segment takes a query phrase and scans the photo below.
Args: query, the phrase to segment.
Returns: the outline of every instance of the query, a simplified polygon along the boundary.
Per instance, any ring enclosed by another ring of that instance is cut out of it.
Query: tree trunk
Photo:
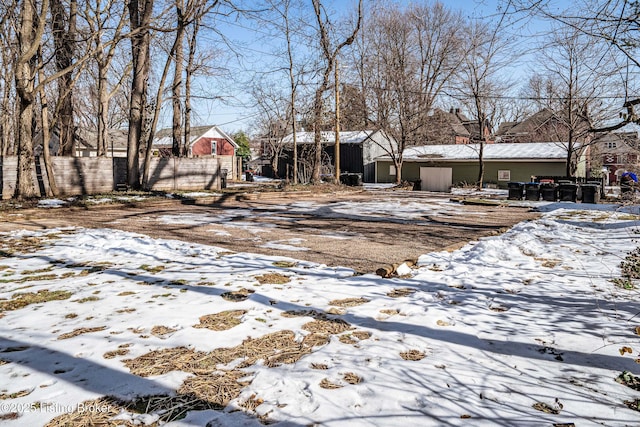
[[[51,155],[49,146],[50,140],[50,131],[48,109],[48,104],[44,87],[44,85],[40,85],[39,95],[41,107],[41,127],[43,150],[43,156],[50,192],[53,197],[57,197],[59,193],[56,182],[51,159]],[[38,72],[40,81],[44,80],[44,69],[40,63],[39,65]],[[42,59],[41,52],[41,48],[38,56],[40,60]]]
[[[200,20],[196,20],[194,23],[194,28],[188,43],[189,52],[186,69],[185,84],[184,120],[184,139],[180,148],[181,152],[180,156],[187,156],[190,139],[191,129],[191,114],[192,110],[191,103],[191,84],[194,71],[195,57],[197,45],[197,36],[200,26]]]
[[[142,4],[137,0],[129,0],[128,5],[131,29],[135,32],[131,39],[133,66],[132,86],[130,97],[129,128],[127,146],[127,182],[130,188],[138,190],[141,186],[140,179],[139,156],[146,112],[146,99],[149,73],[150,33],[150,25],[154,0],[142,0]]]
[[[177,157],[181,156],[182,152],[182,107],[181,102],[182,84],[183,62],[184,55],[183,50],[183,38],[185,27],[185,21],[183,11],[185,1],[181,0],[177,4],[177,17],[176,40],[173,53],[174,59],[174,76],[172,86],[172,110],[173,114],[172,119],[172,154]]]
[[[98,70],[98,112],[97,135],[97,156],[107,156],[108,126],[108,119],[109,97],[108,91],[107,68],[100,62]]]
[[[18,109],[17,138],[17,145],[18,165],[14,197],[20,199],[36,197],[37,195],[33,180],[34,159],[32,130],[33,122],[34,84],[36,64],[34,60],[38,50],[45,26],[45,19],[36,15],[35,4],[29,1],[22,1],[21,6],[18,33],[18,43],[19,55],[16,61],[15,80]],[[43,0],[42,8],[44,16],[48,7],[48,0]]]
[[[69,0],[69,15],[67,16],[66,6],[59,0],[51,0],[52,29],[55,49],[55,62],[57,71],[65,70],[72,65],[76,28],[77,5],[76,0]],[[73,84],[72,73],[68,71],[58,79],[58,103],[56,111],[57,126],[59,130],[59,155],[68,156],[74,155],[74,110],[72,100],[73,92],[72,88]]]

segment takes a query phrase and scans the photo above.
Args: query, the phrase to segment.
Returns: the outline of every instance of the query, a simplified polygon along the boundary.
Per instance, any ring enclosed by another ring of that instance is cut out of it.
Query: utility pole
[[[335,163],[335,176],[336,184],[340,184],[340,135],[339,137],[340,129],[340,110],[339,87],[339,81],[338,60],[336,57],[335,64],[335,130],[335,147],[334,151]]]

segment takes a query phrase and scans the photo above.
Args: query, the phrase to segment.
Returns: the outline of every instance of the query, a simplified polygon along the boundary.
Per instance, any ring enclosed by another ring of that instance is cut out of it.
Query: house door
[[[452,168],[426,167],[420,167],[421,190],[425,191],[444,192],[449,192],[452,185]]]

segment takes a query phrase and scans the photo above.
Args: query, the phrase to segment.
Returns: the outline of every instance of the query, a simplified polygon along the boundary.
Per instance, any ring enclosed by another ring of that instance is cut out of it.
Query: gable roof
[[[108,150],[112,148],[126,151],[128,143],[128,129],[108,129],[106,145]],[[96,147],[98,136],[97,130],[82,128],[78,128],[75,134],[76,141],[82,148],[89,149],[96,149]]]
[[[368,130],[366,131],[343,131],[339,132],[340,144],[358,144],[364,142],[378,131]],[[296,140],[297,144],[309,144],[314,142],[315,135],[314,132],[296,132]],[[335,143],[335,131],[323,131],[321,134],[322,143],[327,144]],[[293,134],[289,134],[282,139],[282,143],[293,143]]]
[[[232,138],[216,125],[207,125],[205,126],[192,127],[190,130],[190,137],[189,146],[193,145],[198,139],[206,136],[223,138],[230,142],[237,150],[238,146]],[[165,128],[157,131],[154,139],[153,146],[160,147],[170,147],[173,145],[172,128]]]
[[[560,143],[549,142],[545,143],[506,143],[484,144],[483,159],[489,161],[566,161],[567,149]],[[449,145],[430,145],[407,148],[403,153],[403,161],[416,162],[433,160],[436,161],[478,161],[479,144],[451,144]],[[375,160],[389,160],[389,156],[382,156]]]
[[[534,132],[540,128],[545,123],[556,115],[549,108],[544,108],[531,116],[520,122],[509,122],[512,126],[499,126],[496,136],[500,136],[508,134],[521,134]]]

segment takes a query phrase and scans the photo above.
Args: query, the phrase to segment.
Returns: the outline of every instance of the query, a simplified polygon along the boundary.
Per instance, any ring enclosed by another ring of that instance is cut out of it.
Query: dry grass
[[[279,273],[268,273],[254,277],[261,284],[284,284],[289,283],[291,279],[287,276]]]
[[[417,290],[410,288],[400,288],[392,290],[388,293],[387,294],[388,297],[394,298],[398,298],[413,295],[416,291]]]
[[[94,400],[83,402],[83,407],[91,407],[98,408],[101,410],[89,411],[76,411],[58,416],[45,425],[45,427],[74,427],[89,426],[112,427],[124,426],[125,427],[134,427],[133,423],[121,420],[114,420],[112,419],[121,413],[122,407],[116,400],[108,397],[104,397]],[[159,424],[155,423],[151,426],[156,426]]]
[[[298,264],[297,262],[285,261],[276,261],[271,264],[276,267],[287,268],[292,268],[297,266]]]
[[[226,292],[221,294],[222,298],[228,301],[234,302],[238,302],[246,300],[251,294],[255,292],[255,291],[242,288],[241,290],[235,291]]]
[[[191,394],[179,394],[175,396],[161,395],[142,396],[133,400],[127,401],[112,397],[104,397],[94,400],[84,402],[79,408],[95,408],[95,410],[81,410],[58,416],[44,426],[47,427],[84,427],[89,426],[112,427],[131,427],[138,426],[139,422],[124,421],[120,417],[114,418],[123,413],[138,414],[155,414],[160,420],[144,425],[148,427],[155,427],[166,423],[184,418],[188,411],[215,410],[221,409],[220,405],[213,402],[202,400]]]
[[[123,360],[123,362],[134,374],[145,377],[159,375],[176,370],[202,375],[207,375],[216,371],[219,367],[237,362],[237,368],[245,368],[253,365],[262,360],[264,365],[270,367],[294,363],[305,355],[310,353],[314,347],[328,343],[327,335],[311,334],[307,336],[300,342],[295,340],[295,334],[291,331],[280,331],[257,338],[248,338],[239,345],[231,348],[220,348],[208,353],[195,351],[184,347],[156,350],[134,359]]]
[[[118,356],[122,356],[126,355],[131,351],[127,348],[130,347],[130,344],[123,344],[119,346],[117,350],[106,352],[103,356],[103,358],[108,359],[112,359]]]
[[[357,345],[361,341],[371,338],[371,333],[366,331],[355,331],[349,334],[341,335],[339,338],[340,342],[346,344]]]
[[[165,267],[161,265],[157,266],[150,266],[146,264],[140,266],[140,269],[154,274],[162,271],[166,268]]]
[[[61,340],[72,338],[83,334],[102,331],[107,329],[107,327],[105,326],[101,326],[97,327],[88,327],[78,328],[76,329],[71,332],[65,333],[61,335],[56,339]]]
[[[365,298],[346,298],[348,299],[334,300],[329,302],[330,305],[342,307],[352,307],[361,305],[366,303],[370,301],[369,300]]]
[[[326,364],[316,363],[311,363],[310,366],[311,369],[322,370],[328,370],[329,368],[330,367]]]
[[[192,327],[197,328],[205,328],[216,331],[221,331],[228,330],[240,324],[241,322],[241,317],[247,312],[244,310],[229,310],[217,313],[201,316],[199,319],[200,323]]]
[[[197,353],[193,350],[185,347],[172,348],[160,350],[155,350],[134,359],[123,360],[124,365],[134,374],[142,377],[146,377],[164,374],[176,370],[180,370],[181,366],[187,364],[197,357]]]
[[[326,319],[327,317],[326,313],[320,311],[314,310],[290,310],[281,313],[281,316],[290,318],[295,317],[311,317],[317,319]]]
[[[340,319],[319,319],[307,323],[302,326],[302,329],[312,332],[318,333],[331,334],[339,334],[346,331],[351,329],[351,325],[345,321]]]
[[[34,293],[15,293],[9,301],[0,301],[0,311],[8,311],[20,309],[32,304],[44,303],[45,302],[57,300],[64,300],[71,297],[72,293],[67,291],[57,291],[41,290]]]
[[[418,361],[423,359],[426,355],[424,352],[417,350],[412,350],[406,351],[400,353],[401,358],[405,360],[412,361]]]
[[[129,291],[123,291],[125,292],[120,292],[120,293],[116,295],[119,296],[124,296],[135,295],[136,293],[137,292]]]
[[[396,315],[400,314],[400,310],[396,309],[382,309],[384,310],[380,310],[381,315],[382,314],[390,315]]]
[[[216,406],[221,409],[227,406],[230,401],[238,397],[243,388],[250,384],[252,381],[241,381],[239,380],[251,374],[238,370],[232,370],[219,373],[214,373],[202,375],[197,375],[187,378],[178,390],[179,394],[190,394],[201,400],[205,401]]]
[[[252,394],[249,399],[247,399],[239,403],[239,406],[243,407],[245,410],[250,411],[255,411],[256,408],[261,405],[264,401],[263,399],[259,398],[254,394]]]
[[[177,329],[172,328],[160,325],[156,325],[158,326],[153,326],[151,330],[151,334],[159,338],[165,338],[171,334],[177,331]]]
[[[348,383],[354,385],[354,384],[358,384],[362,382],[362,378],[356,374],[351,372],[350,372],[343,374],[343,379]]]
[[[50,234],[35,237],[33,236],[26,236],[16,237],[4,236],[3,239],[2,244],[0,244],[0,256],[8,257],[20,253],[24,253],[26,254],[35,252],[45,247],[55,239],[59,237],[57,233],[48,233]]]
[[[82,299],[73,300],[72,302],[82,303],[93,302],[100,300],[100,298],[95,296],[88,296],[90,297],[80,298]]]
[[[331,381],[325,378],[326,379],[321,380],[321,382],[319,384],[320,387],[326,389],[338,389],[343,387],[343,385],[331,382]]]
[[[212,357],[220,361],[220,363],[227,364],[237,360],[243,360],[238,366],[241,368],[250,366],[262,360],[265,366],[272,367],[278,366],[282,364],[289,364],[294,363],[303,356],[311,352],[311,346],[302,342],[295,341],[295,334],[291,331],[286,330],[265,335],[256,339],[250,338],[246,339],[238,346],[231,348],[223,348],[214,350],[211,354]]]
[[[27,390],[22,390],[17,392],[11,393],[1,393],[0,396],[0,400],[3,400],[14,399],[26,396],[32,393],[33,389],[25,389]]]

